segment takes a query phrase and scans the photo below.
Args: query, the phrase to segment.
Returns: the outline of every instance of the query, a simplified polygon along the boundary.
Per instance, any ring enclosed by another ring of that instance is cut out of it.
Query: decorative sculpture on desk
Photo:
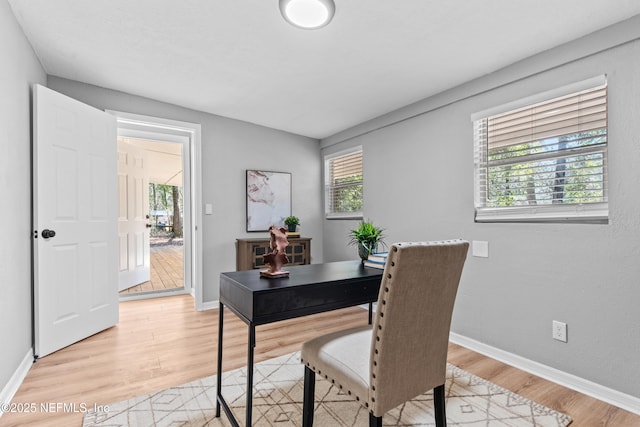
[[[272,278],[287,277],[290,272],[281,270],[282,265],[289,262],[286,252],[286,248],[289,243],[286,234],[286,228],[282,227],[277,227],[274,225],[269,226],[271,253],[264,255],[264,262],[269,264],[270,268],[259,272],[262,277]]]

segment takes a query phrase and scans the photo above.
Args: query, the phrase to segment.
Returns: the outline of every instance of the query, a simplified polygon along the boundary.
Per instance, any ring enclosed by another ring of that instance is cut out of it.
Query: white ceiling
[[[125,137],[119,137],[119,141],[134,145],[145,150],[147,158],[147,165],[150,183],[160,184],[183,187],[182,144]]]
[[[277,0],[8,0],[48,74],[71,79],[316,138],[323,138],[365,121],[496,70],[510,64],[640,13],[639,0],[336,0],[336,18],[325,28],[310,31],[293,28],[280,17]]]

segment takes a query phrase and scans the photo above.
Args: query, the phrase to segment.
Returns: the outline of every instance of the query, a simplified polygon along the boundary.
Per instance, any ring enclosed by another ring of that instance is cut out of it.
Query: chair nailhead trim
[[[315,366],[311,366],[310,362],[306,362],[306,365],[310,367],[316,374],[321,375],[321,371],[320,370],[316,370]],[[342,389],[343,391],[343,385],[338,383],[337,385],[341,391]],[[352,395],[352,391],[351,390],[347,390],[347,394],[351,396]],[[355,396],[356,400],[360,402],[360,398],[359,396]],[[324,378],[328,380],[328,374],[324,374]],[[331,383],[335,385],[335,379],[331,379]],[[365,403],[365,406],[368,407],[368,403]],[[376,365],[378,363],[374,362],[375,366]],[[373,374],[374,379],[375,378],[375,374]]]
[[[393,276],[389,271],[385,278],[388,282],[384,289],[384,293],[389,293],[391,285],[392,285],[391,281]],[[373,368],[371,374],[372,380],[376,380],[376,371],[375,369],[378,365],[375,355],[372,362]],[[384,321],[384,311],[380,309],[379,313],[379,317],[378,330],[380,331],[383,329],[382,324]],[[374,354],[377,355],[379,354],[379,349],[374,347]],[[375,384],[371,384],[371,389],[374,393],[376,389]],[[381,339],[380,336],[376,334],[376,341],[380,343]],[[391,267],[395,267],[395,261],[391,260],[390,265]],[[384,307],[386,304],[386,299],[383,298],[381,303]],[[375,397],[370,397],[370,400],[373,404],[375,401]],[[394,246],[393,248],[393,252],[397,252],[398,248]],[[373,414],[373,411],[370,412]]]

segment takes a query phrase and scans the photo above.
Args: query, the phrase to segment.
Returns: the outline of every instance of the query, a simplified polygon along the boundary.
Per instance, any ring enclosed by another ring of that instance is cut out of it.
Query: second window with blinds
[[[605,77],[601,76],[476,114],[472,118],[474,125],[475,169],[475,218],[477,222],[523,221],[589,221],[600,222],[608,220],[607,175],[607,89]]]
[[[362,150],[362,146],[352,148],[325,156],[325,167],[324,171],[325,187],[325,214],[328,219],[343,219],[362,218],[363,196]]]

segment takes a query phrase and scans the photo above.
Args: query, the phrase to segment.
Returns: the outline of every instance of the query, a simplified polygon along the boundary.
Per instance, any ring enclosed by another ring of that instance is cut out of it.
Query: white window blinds
[[[327,217],[350,217],[362,215],[363,186],[362,161],[362,148],[358,147],[355,149],[345,151],[329,156],[325,157],[325,209]]]
[[[597,86],[474,120],[474,133],[476,173],[475,204],[477,221],[560,220],[602,220],[608,217],[607,190],[607,88],[605,83]]]

